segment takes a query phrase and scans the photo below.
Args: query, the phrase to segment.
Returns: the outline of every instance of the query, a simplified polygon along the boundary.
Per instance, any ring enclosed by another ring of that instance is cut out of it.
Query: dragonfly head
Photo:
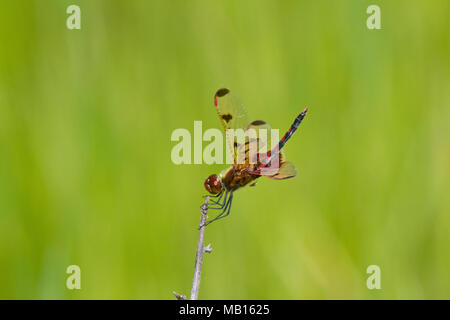
[[[204,185],[207,191],[212,194],[217,194],[221,192],[222,190],[222,183],[220,179],[216,174],[212,174],[205,180]]]

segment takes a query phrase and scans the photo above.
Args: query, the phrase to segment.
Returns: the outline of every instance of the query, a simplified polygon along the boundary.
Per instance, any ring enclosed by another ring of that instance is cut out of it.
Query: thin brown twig
[[[191,292],[190,300],[198,300],[198,295],[200,283],[202,265],[203,261],[203,256],[205,252],[209,253],[212,251],[211,244],[205,247],[204,244],[205,224],[207,219],[207,215],[209,199],[209,196],[206,196],[204,204],[200,207],[201,214],[199,232],[199,236],[197,244],[194,273]],[[173,293],[178,300],[187,300],[186,296],[173,292]]]

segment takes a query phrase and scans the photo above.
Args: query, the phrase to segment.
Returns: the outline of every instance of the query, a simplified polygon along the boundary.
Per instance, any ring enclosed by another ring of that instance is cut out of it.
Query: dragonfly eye
[[[212,194],[217,194],[221,192],[222,190],[222,184],[219,177],[215,174],[212,174],[206,179],[204,184],[207,191]]]

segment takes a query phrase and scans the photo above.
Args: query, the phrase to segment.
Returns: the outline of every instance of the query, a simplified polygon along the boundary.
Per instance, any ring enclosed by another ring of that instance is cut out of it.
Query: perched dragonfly
[[[205,225],[229,215],[235,191],[247,185],[254,186],[257,179],[263,176],[276,180],[288,179],[296,176],[297,172],[295,167],[291,162],[285,161],[284,153],[281,150],[286,143],[297,129],[307,112],[307,107],[296,118],[289,129],[277,144],[273,146],[264,145],[258,134],[254,140],[246,136],[245,145],[240,144],[235,140],[231,141],[229,149],[233,150],[233,165],[218,175],[212,174],[205,180],[204,185],[207,190],[215,200],[211,200],[207,208],[221,211],[215,218],[206,222]],[[264,129],[270,133],[271,127],[265,121],[257,120],[250,123],[246,109],[237,97],[231,93],[229,89],[223,88],[217,91],[214,97],[214,103],[225,132],[229,129],[242,129],[246,130],[253,129],[257,131]],[[249,151],[254,143],[258,152],[265,148],[264,153],[257,154],[256,161],[250,161]],[[241,151],[245,156],[245,161],[238,161],[237,157]],[[272,166],[274,161],[278,161],[276,166]]]

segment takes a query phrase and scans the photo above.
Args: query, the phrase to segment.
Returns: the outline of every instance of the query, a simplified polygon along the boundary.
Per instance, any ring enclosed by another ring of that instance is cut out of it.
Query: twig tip
[[[186,296],[182,295],[179,294],[174,291],[173,292],[173,293],[177,300],[187,300]]]

